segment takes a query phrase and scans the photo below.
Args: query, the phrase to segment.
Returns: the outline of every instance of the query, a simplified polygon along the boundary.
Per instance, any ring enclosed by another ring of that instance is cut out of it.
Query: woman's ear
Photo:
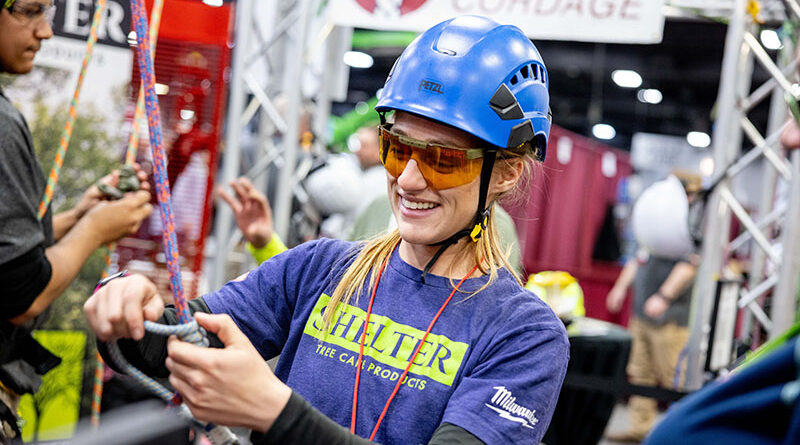
[[[520,178],[524,169],[524,162],[522,158],[500,159],[495,165],[489,190],[489,195],[498,195],[512,189]]]

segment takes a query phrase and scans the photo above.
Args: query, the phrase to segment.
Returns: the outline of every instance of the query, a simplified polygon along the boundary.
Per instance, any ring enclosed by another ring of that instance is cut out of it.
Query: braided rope
[[[99,427],[102,395],[104,383],[103,376],[105,369],[105,365],[98,351],[96,355],[96,363],[94,375],[91,410],[91,424],[95,427]],[[139,93],[131,132],[125,158],[124,165],[133,165],[138,151],[138,142],[139,123],[144,113],[144,103],[143,88],[140,84]],[[154,54],[163,8],[164,0],[155,0],[151,14],[152,27],[150,29],[149,37],[151,44],[151,50]],[[117,265],[115,260],[116,256],[116,243],[111,242],[108,247],[108,252],[106,256],[106,266],[101,278],[105,278],[116,272]]]
[[[88,65],[92,57],[94,45],[97,39],[97,30],[102,16],[102,12],[106,4],[106,0],[98,0],[95,9],[93,19],[81,68],[78,78],[76,87],[69,107],[68,118],[61,136],[59,148],[56,154],[54,165],[50,172],[44,194],[39,206],[38,213],[39,220],[44,216],[51,201],[69,143],[72,133],[74,124],[77,114],[77,108],[80,94]]]
[[[174,296],[174,300],[180,322],[187,323],[191,318],[184,296],[180,272],[177,238],[175,232],[174,215],[172,209],[169,184],[166,167],[166,158],[163,146],[159,104],[155,89],[155,74],[150,49],[149,39],[140,37],[148,35],[148,26],[143,0],[131,0],[131,7],[134,25],[137,37],[137,57],[143,86],[145,94],[145,107],[147,112],[151,151],[155,170],[154,177],[162,224],[165,229],[162,237],[170,279]]]
[[[185,300],[180,275],[179,258],[166,164],[166,159],[163,147],[158,99],[155,93],[155,76],[149,39],[140,37],[148,35],[148,26],[143,0],[130,0],[134,27],[137,37],[137,56],[144,94],[144,102],[147,115],[151,149],[155,172],[154,177],[161,218],[164,229],[162,238],[176,307],[180,324],[176,326],[167,326],[145,321],[145,329],[153,333],[164,335],[177,335],[186,341],[203,346],[209,346],[205,331],[200,328],[192,317]],[[109,354],[118,366],[164,400],[172,407],[180,405],[180,412],[191,418],[188,408],[181,403],[180,395],[172,392],[128,363],[122,355],[116,342],[108,343]],[[195,426],[199,426],[213,444],[239,444],[238,439],[226,427],[209,424],[192,419]]]
[[[116,342],[108,342],[107,347],[110,356],[116,365],[127,374],[133,377],[149,390],[163,400],[168,403],[170,407],[177,408],[179,415],[187,419],[208,438],[213,445],[236,445],[240,443],[237,437],[231,432],[229,428],[211,423],[202,422],[194,418],[185,404],[175,404],[177,395],[155,380],[143,373],[128,362],[121,352]],[[188,323],[177,325],[162,325],[145,320],[145,329],[152,333],[166,336],[177,335],[181,340],[190,342],[197,345],[208,347],[208,342],[205,331],[193,320]]]
[[[132,126],[132,130],[129,136],[128,146],[126,154],[125,163],[129,165],[134,163],[137,155],[139,142],[139,126],[145,112],[144,97],[144,85],[142,82],[139,89],[135,111]],[[151,13],[149,34],[151,57],[154,57],[160,25],[164,0],[155,0],[153,6]]]

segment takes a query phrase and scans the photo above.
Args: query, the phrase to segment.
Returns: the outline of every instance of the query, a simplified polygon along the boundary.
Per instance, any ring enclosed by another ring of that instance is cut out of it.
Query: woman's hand
[[[156,287],[152,282],[142,275],[132,275],[132,276],[114,279],[100,289],[85,302],[84,309],[90,326],[101,341],[107,341],[119,338],[132,338],[139,341],[144,335],[144,320],[155,321],[160,317],[164,309],[164,302],[158,294]]]
[[[166,365],[171,373],[169,380],[197,419],[227,426],[242,426],[261,432],[267,431],[288,402],[292,390],[278,379],[244,334],[239,329],[228,315],[195,313],[196,321],[208,331],[216,334],[226,347],[222,349],[205,348],[181,341],[174,337],[169,338]]]

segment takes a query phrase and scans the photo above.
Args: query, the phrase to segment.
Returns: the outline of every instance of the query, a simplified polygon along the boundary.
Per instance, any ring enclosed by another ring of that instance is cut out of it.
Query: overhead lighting
[[[663,100],[663,96],[659,89],[640,89],[637,93],[637,97],[640,102],[651,104],[659,104]]]
[[[592,128],[592,133],[596,138],[604,140],[608,140],[613,139],[616,135],[616,131],[614,127],[608,124],[601,123],[595,124]]]
[[[766,49],[773,50],[777,50],[783,47],[781,40],[778,34],[775,30],[771,29],[763,29],[760,33],[760,39],[762,44]]]
[[[357,51],[346,51],[343,57],[343,62],[347,65],[354,68],[369,68],[373,66],[374,61],[372,57],[368,54],[363,52]]]
[[[159,83],[155,83],[154,88],[156,94],[159,95],[166,95],[168,94],[170,89],[168,85]]]
[[[687,134],[686,138],[688,143],[692,146],[698,148],[705,148],[709,146],[711,142],[711,138],[707,133],[698,131],[692,131]]]
[[[700,161],[699,168],[701,174],[705,177],[709,177],[713,174],[714,170],[714,162],[713,158],[709,157],[705,157]]]
[[[193,110],[187,109],[181,109],[180,112],[180,118],[184,120],[190,120],[195,116],[195,112]]]
[[[203,3],[209,6],[215,7],[219,7],[223,5],[223,0],[203,0]]]
[[[619,86],[625,88],[638,88],[642,83],[642,77],[636,71],[630,70],[614,70],[612,73],[612,80]]]

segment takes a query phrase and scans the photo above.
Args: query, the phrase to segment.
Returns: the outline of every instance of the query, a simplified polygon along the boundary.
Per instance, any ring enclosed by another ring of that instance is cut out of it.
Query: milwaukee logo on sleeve
[[[524,427],[532,429],[539,421],[535,416],[535,411],[515,403],[517,397],[513,397],[511,392],[503,386],[497,386],[493,387],[496,391],[491,399],[490,403],[486,403],[485,406],[497,412],[500,417],[515,422],[519,423]]]

